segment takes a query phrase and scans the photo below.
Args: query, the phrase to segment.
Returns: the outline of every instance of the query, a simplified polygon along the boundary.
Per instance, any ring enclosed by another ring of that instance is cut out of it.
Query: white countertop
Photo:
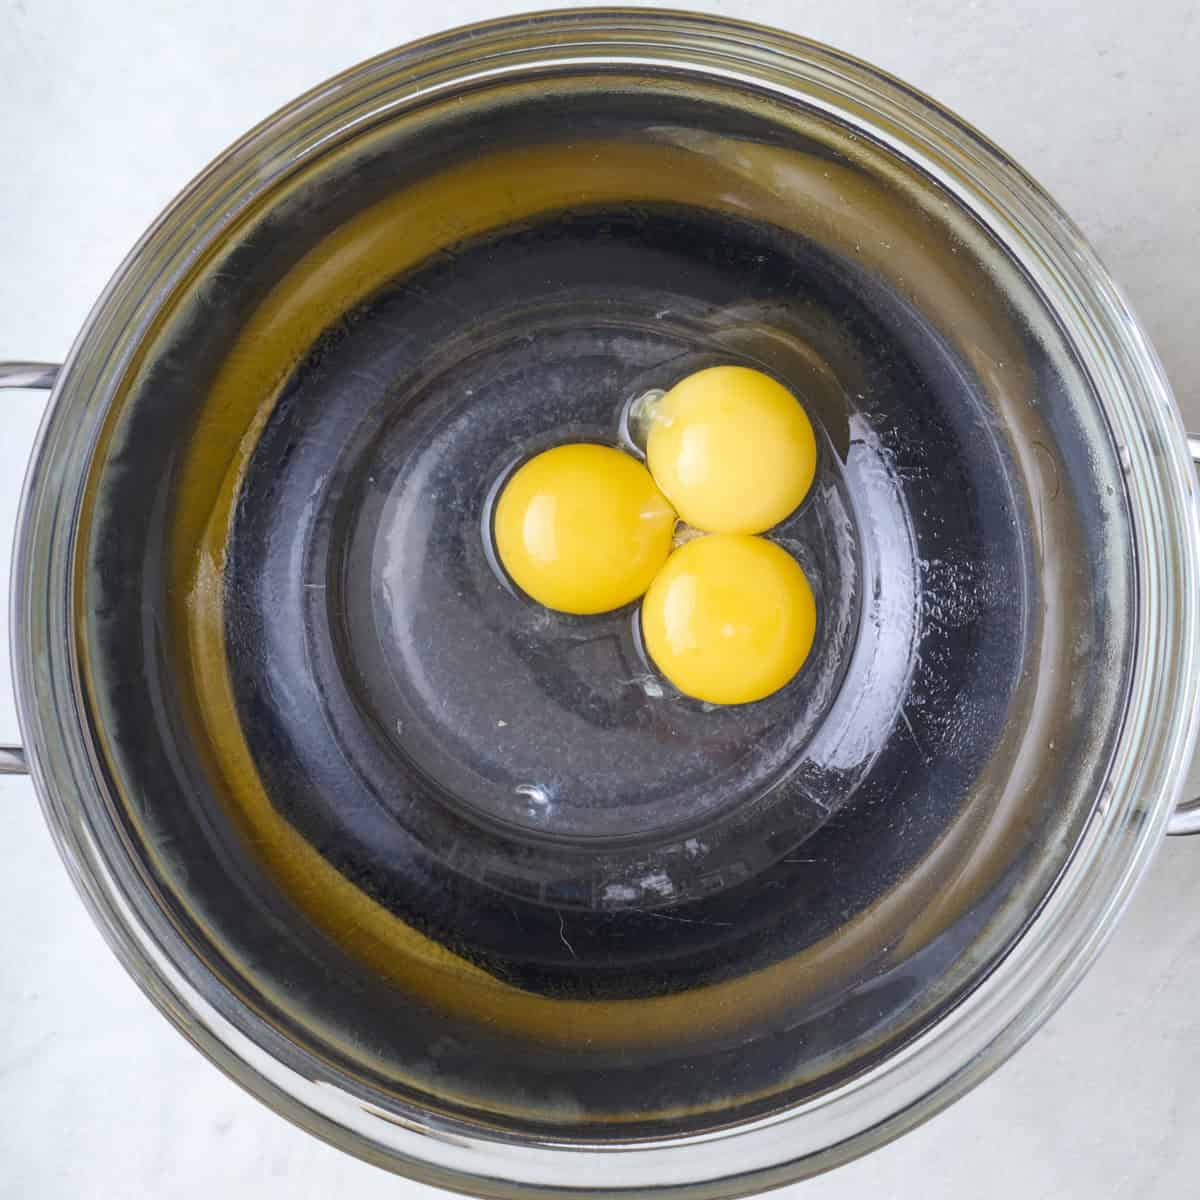
[[[142,230],[185,181],[247,127],[309,86],[356,61],[416,36],[523,7],[496,0],[446,0],[439,4],[343,0],[334,7],[311,0],[224,4],[215,0],[5,0],[0,9],[0,357],[60,360],[108,276]],[[690,6],[791,28],[875,62],[930,93],[976,124],[1040,179],[1078,221],[1125,288],[1158,346],[1192,428],[1200,427],[1200,12],[1196,0],[1006,0],[805,0],[692,0]],[[229,1083],[170,1028],[117,965],[88,919],[55,854],[28,781],[3,778],[0,794],[0,1200],[251,1197],[255,1200],[436,1195],[339,1154],[289,1126]],[[1198,1194],[1190,1152],[1200,1110],[1200,839],[1167,844],[1110,948],[1081,988],[1031,1043],[985,1084],[930,1124],[869,1158],[795,1189],[807,1200],[1006,1198],[1181,1200]],[[21,477],[43,396],[6,392],[0,451],[0,545],[8,545]],[[0,664],[0,742],[17,735],[5,655]]]

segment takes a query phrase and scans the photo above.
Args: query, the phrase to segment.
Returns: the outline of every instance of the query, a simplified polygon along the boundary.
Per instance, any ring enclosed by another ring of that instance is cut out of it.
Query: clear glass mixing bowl
[[[660,1189],[729,1196],[801,1177],[868,1150],[926,1117],[987,1074],[1043,1021],[1092,960],[1162,837],[1188,763],[1197,714],[1200,564],[1195,475],[1168,387],[1140,329],[1084,241],[1034,183],[970,129],[907,87],[834,51],[765,29],[684,14],[613,10],[537,15],[461,30],[376,58],[314,91],[258,127],[190,185],[135,249],[93,311],[58,379],[26,491],[14,583],[14,657],[28,760],[68,867],[117,953],[154,1000],[215,1063],[278,1111],[346,1150],[433,1183],[488,1195]],[[643,657],[633,609],[597,618],[552,618],[509,588],[490,551],[489,504],[515,461],[559,440],[628,443],[628,400],[711,361],[769,369],[804,397],[819,425],[820,463],[812,498],[771,534],[809,569],[821,614],[812,661],[784,691],[753,706],[706,708],[674,693]]]

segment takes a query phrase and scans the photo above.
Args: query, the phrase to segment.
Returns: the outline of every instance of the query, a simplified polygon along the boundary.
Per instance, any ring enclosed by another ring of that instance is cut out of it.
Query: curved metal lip
[[[1159,845],[1184,776],[1200,721],[1200,518],[1194,472],[1167,380],[1137,321],[1081,235],[1034,181],[967,125],[909,87],[848,56],[799,38],[735,21],[652,10],[597,9],[509,18],[453,31],[376,58],[309,92],[249,133],[185,189],[131,252],[96,304],[65,363],[44,418],[23,495],[13,579],[13,657],[20,718],[35,785],[64,863],[111,947],[152,1000],[218,1067],[278,1112],[326,1140],[369,1161],[443,1187],[491,1196],[666,1192],[701,1197],[734,1196],[808,1176],[851,1159],[925,1120],[977,1083],[1027,1039],[1074,987],[1104,942]],[[365,121],[432,94],[498,74],[601,62],[641,66],[664,63],[841,115],[921,167],[992,223],[1086,344],[1088,362],[1117,381],[1101,399],[1110,425],[1128,455],[1130,502],[1138,544],[1136,628],[1140,654],[1110,776],[1082,842],[1017,947],[953,1010],[889,1060],[829,1093],[751,1123],[680,1138],[642,1141],[628,1146],[566,1144],[488,1132],[420,1112],[383,1112],[352,1082],[273,1033],[232,994],[197,990],[203,964],[147,898],[123,889],[119,841],[104,816],[105,777],[84,718],[70,614],[70,579],[82,479],[113,389],[170,282],[262,191],[325,140]]]

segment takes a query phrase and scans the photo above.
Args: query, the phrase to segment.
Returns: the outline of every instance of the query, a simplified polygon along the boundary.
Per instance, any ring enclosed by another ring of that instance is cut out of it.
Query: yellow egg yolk
[[[783,687],[798,671],[811,651],[817,619],[813,594],[802,568],[783,548],[763,538],[741,535],[714,535],[695,538],[676,549],[649,588],[641,608],[641,627],[646,650],[660,671],[684,694],[712,703],[728,705],[758,701]]]
[[[800,504],[811,486],[816,466],[816,445],[812,426],[802,406],[786,388],[765,373],[739,366],[719,366],[697,372],[672,387],[655,405],[647,439],[647,463],[655,481],[685,521],[706,533],[757,534],[781,522]]]
[[[558,446],[535,456],[519,468],[504,486],[493,514],[495,544],[501,564],[518,587],[545,607],[572,614],[592,614],[619,608],[642,595],[670,553],[677,516],[643,464],[620,450],[595,444],[580,443]]]

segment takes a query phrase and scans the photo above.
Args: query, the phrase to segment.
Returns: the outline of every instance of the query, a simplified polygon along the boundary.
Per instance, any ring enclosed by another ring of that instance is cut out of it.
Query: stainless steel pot
[[[1193,460],[1161,368],[1116,288],[1076,230],[1029,178],[963,123],[901,84],[833,51],[765,29],[688,15],[613,10],[541,15],[464,29],[375,59],[315,90],[255,129],[188,187],[135,248],[96,306],[64,365],[7,364],[3,386],[54,387],[25,491],[13,578],[14,661],[24,749],[5,748],[3,770],[30,770],[69,871],[114,950],[160,1008],[220,1067],[278,1111],[349,1152],[440,1185],[491,1195],[661,1189],[725,1196],[786,1182],[867,1151],[946,1105],[1010,1054],[1064,998],[1104,941],[1165,832],[1200,828],[1200,808],[1176,807],[1196,733],[1200,656],[1200,536]],[[671,693],[638,658],[635,617],[549,623],[505,589],[487,556],[488,496],[508,463],[551,439],[621,437],[617,415],[628,396],[711,359],[760,364],[803,394],[823,428],[816,498],[776,532],[816,578],[822,619],[811,669],[762,705],[708,711]]]

